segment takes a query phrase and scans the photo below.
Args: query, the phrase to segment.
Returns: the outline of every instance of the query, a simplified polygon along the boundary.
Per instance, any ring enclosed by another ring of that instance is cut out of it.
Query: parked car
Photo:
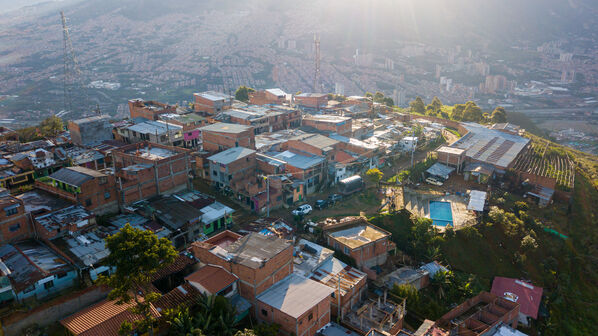
[[[329,206],[329,201],[325,199],[323,200],[317,200],[315,203],[314,207],[317,209],[321,210]]]
[[[328,196],[328,201],[332,204],[334,204],[338,201],[342,200],[342,195],[338,194],[332,194]]]
[[[438,186],[442,186],[443,184],[443,182],[437,180],[431,177],[428,177],[425,181],[430,184]]]
[[[299,206],[297,209],[292,211],[292,214],[295,216],[303,216],[308,214],[313,210],[311,206],[309,204],[306,204]]]

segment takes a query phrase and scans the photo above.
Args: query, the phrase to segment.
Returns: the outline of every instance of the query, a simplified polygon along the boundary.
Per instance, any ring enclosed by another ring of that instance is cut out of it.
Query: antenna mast
[[[314,85],[313,89],[314,93],[319,93],[320,89],[320,40],[319,36],[316,32],[314,35],[315,63],[314,81]]]
[[[81,84],[82,76],[72,43],[64,12],[60,11],[63,33],[64,70],[64,103],[65,113],[73,112],[73,92],[75,88],[81,89],[83,96],[83,100],[81,105],[85,110],[88,107],[86,87]]]

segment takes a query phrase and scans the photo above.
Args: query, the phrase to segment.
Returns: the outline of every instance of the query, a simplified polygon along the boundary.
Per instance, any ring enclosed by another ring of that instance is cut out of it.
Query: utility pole
[[[337,306],[338,304],[337,319],[340,324],[341,318],[341,278],[340,271],[337,276],[338,278],[338,291]]]
[[[270,213],[270,203],[269,186],[269,175],[267,175],[265,179],[266,179],[267,185],[267,217],[269,217]]]

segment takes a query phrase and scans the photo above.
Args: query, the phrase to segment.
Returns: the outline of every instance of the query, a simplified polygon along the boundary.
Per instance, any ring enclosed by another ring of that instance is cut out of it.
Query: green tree
[[[43,136],[55,136],[64,131],[64,125],[62,119],[56,116],[51,116],[43,120],[40,124],[40,129]]]
[[[465,109],[466,106],[463,104],[456,104],[453,108],[451,112],[450,117],[452,120],[456,120],[458,121],[463,120],[463,116]]]
[[[190,314],[189,310],[186,306],[185,308],[170,309],[163,312],[164,319],[169,326],[169,330],[168,335],[173,336],[204,336],[203,332],[198,328],[195,327],[195,321],[194,317]]]
[[[389,97],[385,97],[382,102],[382,104],[386,105],[386,106],[390,107],[394,106],[394,101],[393,99]]]
[[[421,97],[418,96],[414,101],[410,102],[410,107],[412,112],[423,114],[425,111],[425,105]]]
[[[429,114],[432,115],[436,115],[440,114],[441,110],[443,105],[439,98],[435,96],[428,106],[426,108],[427,110],[431,110],[432,112]]]
[[[504,108],[499,106],[500,107],[496,107],[493,111],[490,118],[493,123],[503,123],[507,122],[506,112]]]
[[[262,323],[257,325],[254,329],[255,335],[258,336],[277,336],[279,333],[280,329],[280,325],[273,323]]]
[[[249,93],[254,92],[255,92],[255,89],[242,85],[236,90],[235,95],[235,99],[240,101],[247,102],[249,101]]]
[[[463,120],[465,121],[469,121],[478,122],[482,120],[483,113],[480,107],[475,104],[474,102],[470,101],[468,101],[465,106],[465,108],[463,114]]]
[[[178,254],[169,240],[165,238],[159,239],[153,232],[133,228],[128,224],[117,233],[106,238],[106,246],[111,252],[105,260],[108,265],[115,267],[115,272],[109,276],[101,278],[101,282],[112,288],[108,297],[112,300],[117,300],[117,304],[129,303],[134,300],[135,304],[131,311],[136,314],[141,315],[142,319],[135,321],[132,326],[134,330],[142,333],[147,332],[153,336],[153,326],[156,320],[152,313],[152,303],[159,298],[160,294],[151,291],[150,286],[151,277],[161,268],[172,263]],[[123,326],[123,329],[130,329],[130,326]],[[141,296],[139,289],[143,293]]]
[[[377,91],[374,95],[373,98],[374,102],[381,103],[382,103],[384,98],[384,94],[381,92]]]
[[[373,169],[369,169],[366,173],[367,178],[368,177],[370,181],[377,184],[383,177],[383,172],[382,172],[377,168],[371,168]]]

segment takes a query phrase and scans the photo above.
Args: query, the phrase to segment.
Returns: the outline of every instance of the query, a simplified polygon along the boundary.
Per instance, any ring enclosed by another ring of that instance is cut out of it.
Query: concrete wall
[[[92,286],[80,292],[59,298],[57,301],[53,301],[26,312],[19,312],[2,319],[2,330],[5,335],[20,335],[20,331],[24,328],[34,324],[45,326],[62,319],[79,311],[107,297],[108,289],[102,287]]]
[[[237,133],[231,133],[217,132],[202,130],[202,136],[203,150],[214,153],[235,147],[243,147],[251,149],[255,149],[255,135],[253,129],[249,129],[245,131]]]

